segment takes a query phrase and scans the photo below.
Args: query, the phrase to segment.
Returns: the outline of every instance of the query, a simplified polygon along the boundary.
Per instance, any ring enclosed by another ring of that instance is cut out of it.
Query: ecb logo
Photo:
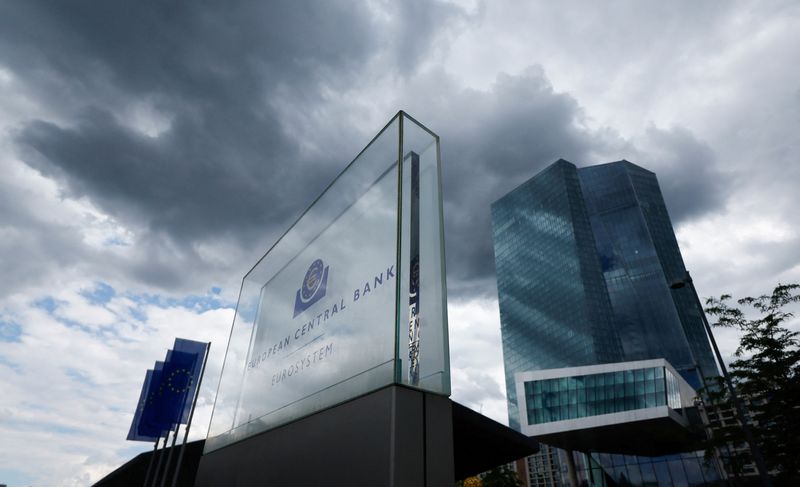
[[[297,290],[293,317],[297,316],[307,309],[326,295],[326,291],[329,267],[324,265],[322,259],[317,259],[311,265],[305,275],[301,288]]]

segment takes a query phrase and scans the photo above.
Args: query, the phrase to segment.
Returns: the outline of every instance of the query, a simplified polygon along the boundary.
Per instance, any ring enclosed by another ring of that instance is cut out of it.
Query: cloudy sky
[[[778,282],[800,281],[800,162],[800,4],[794,1],[558,2],[227,1],[223,2],[4,0],[0,5],[0,299],[0,484],[86,486],[149,445],[124,441],[146,368],[163,355],[175,336],[212,341],[212,353],[192,437],[205,436],[241,277],[399,108],[406,110],[441,136],[454,399],[505,422],[499,325],[489,222],[489,204],[560,157],[582,166],[625,158],[657,172],[687,264],[702,295],[762,293]],[[719,333],[726,356],[735,349],[733,332]]]

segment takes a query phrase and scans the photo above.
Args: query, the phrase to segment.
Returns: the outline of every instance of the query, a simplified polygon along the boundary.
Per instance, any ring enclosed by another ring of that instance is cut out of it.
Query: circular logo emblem
[[[321,284],[323,275],[324,265],[321,259],[317,259],[310,266],[304,278],[301,290],[301,298],[303,301],[307,301],[313,297]]]

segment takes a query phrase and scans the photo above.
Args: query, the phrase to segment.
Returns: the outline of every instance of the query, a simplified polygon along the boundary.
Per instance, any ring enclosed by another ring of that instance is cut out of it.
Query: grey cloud
[[[676,127],[667,130],[650,126],[638,143],[641,147],[633,150],[628,159],[656,173],[674,226],[683,222],[723,208],[729,193],[729,187],[732,181],[730,175],[723,170],[713,150],[705,143],[699,140],[687,129]]]
[[[348,88],[381,48],[381,26],[360,3],[234,2],[200,8],[181,8],[160,2],[145,2],[132,9],[126,2],[90,2],[35,4],[25,2],[12,8],[7,4],[0,26],[5,47],[0,53],[18,76],[29,77],[32,83],[60,89],[52,100],[78,93],[85,99],[63,103],[76,106],[75,126],[65,126],[46,120],[29,123],[16,139],[27,150],[26,160],[47,175],[65,181],[72,195],[87,195],[117,216],[145,221],[152,227],[180,238],[199,238],[228,231],[245,233],[273,225],[283,225],[331,179],[347,158],[338,153],[310,160],[299,154],[300,141],[286,131],[275,102],[288,103],[297,111],[309,111],[322,102],[323,91]],[[169,129],[153,139],[130,129],[118,110],[122,104],[147,100],[172,119]],[[389,41],[406,63],[416,63],[435,33],[436,22],[400,22],[405,30]],[[441,22],[452,8],[421,9],[411,6],[414,16],[435,15]],[[36,23],[45,29],[34,34],[24,26]]]
[[[269,2],[241,1],[210,5],[141,2],[134,7],[125,2],[5,2],[0,8],[0,64],[26,83],[30,95],[55,115],[26,123],[17,130],[15,138],[22,159],[47,177],[57,180],[70,197],[86,197],[120,221],[141,230],[137,244],[156,256],[166,253],[175,257],[131,262],[131,276],[142,282],[174,288],[186,280],[186,268],[210,267],[193,248],[201,241],[235,240],[246,255],[270,245],[263,237],[276,238],[355,153],[342,153],[345,144],[333,144],[322,151],[304,152],[302,134],[292,133],[286,120],[286,106],[296,113],[317,113],[331,94],[349,89],[378,65],[405,74],[412,74],[449,16],[458,17],[460,10],[445,4],[404,3],[398,7],[386,4],[399,18],[382,19],[360,2]],[[147,105],[165,120],[165,129],[154,136],[142,133],[129,118],[131,105]],[[328,124],[343,139],[369,140],[358,129],[335,117]],[[387,51],[393,61],[380,63]]]
[[[395,102],[442,135],[448,278],[452,296],[493,294],[494,276],[489,204],[560,157],[581,164],[599,149],[610,146],[605,133],[587,130],[579,104],[571,95],[555,92],[541,67],[533,67],[519,75],[499,75],[490,90],[463,89],[459,81],[441,70],[415,71],[448,23],[457,24],[467,17],[452,5],[384,4],[396,18],[382,22],[358,5],[333,3],[297,8],[295,3],[238,2],[224,7],[181,11],[155,1],[130,10],[123,4],[78,4],[73,8],[27,4],[12,10],[0,31],[6,42],[0,53],[21,76],[28,76],[35,87],[55,87],[55,97],[77,92],[81,99],[62,102],[70,109],[70,125],[50,120],[34,121],[21,128],[16,139],[29,165],[62,182],[72,196],[87,196],[114,216],[156,232],[144,237],[155,253],[174,244],[185,267],[198,256],[191,247],[198,242],[223,237],[238,240],[241,248],[254,249],[254,239],[279,235],[353,154],[344,152],[346,144],[334,144],[326,151],[304,152],[301,137],[290,132],[284,118],[286,106],[299,113],[324,110],[326,93],[357,88],[361,71],[386,67],[375,61],[388,53],[394,59],[388,65],[405,82]],[[717,188],[706,181],[715,175],[713,154],[687,132],[651,130],[650,138],[660,151],[660,160],[615,153],[661,173],[675,171],[661,178],[674,218],[697,214],[721,202]],[[120,106],[142,100],[168,116],[169,127],[153,138],[132,128]],[[138,278],[172,288],[181,282],[181,267],[166,263],[135,268]],[[330,131],[340,139],[367,139],[355,127],[344,127],[333,117]],[[36,20],[48,27],[40,40],[19,26]]]
[[[493,376],[484,372],[466,369],[462,371],[465,375],[465,382],[453,393],[457,401],[467,405],[481,405],[483,402],[493,400],[505,400],[505,393],[502,387]]]
[[[597,153],[615,153],[617,158],[626,158],[657,173],[674,224],[721,209],[725,204],[730,181],[710,147],[687,130],[679,127],[666,130],[650,127],[642,141],[620,141],[614,133],[606,130],[592,131],[584,126],[582,112],[577,102],[569,95],[555,92],[541,68],[532,68],[520,76],[501,75],[490,92],[463,90],[436,107],[436,112],[448,114],[448,119],[432,114],[442,137],[449,288],[456,295],[494,294],[494,272],[489,209],[491,203],[559,158],[570,160],[580,166],[605,162],[594,159]]]
[[[535,67],[518,76],[500,75],[490,90],[486,91],[458,88],[448,91],[447,87],[456,87],[457,83],[440,73],[430,83],[446,86],[431,103],[423,95],[424,103],[416,102],[412,94],[408,96],[411,113],[426,123],[441,136],[442,144],[448,285],[450,293],[455,296],[494,293],[494,263],[491,237],[490,204],[560,157],[583,161],[593,145],[600,142],[581,126],[582,115],[577,102],[569,95],[555,92],[540,67]],[[430,86],[424,85],[416,89],[424,92]]]

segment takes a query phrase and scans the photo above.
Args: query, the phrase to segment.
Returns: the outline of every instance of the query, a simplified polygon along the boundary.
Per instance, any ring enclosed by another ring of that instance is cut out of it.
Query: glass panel
[[[627,470],[625,466],[619,466],[614,468],[612,476],[615,481],[620,485],[629,485],[628,480],[627,482],[628,477]]]
[[[675,487],[688,487],[688,480],[683,469],[682,462],[679,460],[672,460],[667,462],[669,467],[670,473]]]
[[[642,484],[648,486],[653,485],[657,485],[657,480],[655,471],[652,464],[648,462],[649,463],[641,463],[639,466],[641,473],[642,480]]]
[[[438,138],[400,112],[344,170],[243,279],[205,448],[207,452],[395,382],[401,382],[443,394],[450,393],[449,365],[445,293]],[[403,161],[401,179],[397,160]],[[403,230],[398,236],[398,220]]]
[[[629,477],[630,484],[628,485],[638,486],[642,485],[642,475],[638,464],[632,463],[634,464],[628,464],[627,466]]]
[[[704,485],[705,481],[703,475],[699,459],[693,458],[695,459],[684,459],[683,464],[688,480],[690,486],[700,486]]]
[[[444,249],[438,137],[406,114],[400,113],[400,134],[402,161],[402,230],[401,261],[399,265],[400,291],[399,314],[397,328],[398,359],[397,364],[397,382],[443,394],[450,395],[449,358],[446,306],[446,286],[444,276]]]
[[[624,379],[625,383],[630,383],[634,382],[634,374],[633,370],[625,370],[624,373]]]
[[[669,472],[669,468],[665,462],[656,462],[652,464],[656,474],[659,487],[673,487],[672,481]]]
[[[634,397],[630,396],[629,396],[625,398],[625,410],[632,410],[636,408],[636,402]]]

